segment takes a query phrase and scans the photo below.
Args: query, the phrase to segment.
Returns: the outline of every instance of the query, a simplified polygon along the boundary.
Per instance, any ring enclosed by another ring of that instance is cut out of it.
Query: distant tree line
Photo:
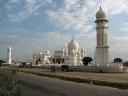
[[[123,59],[118,57],[119,58],[114,58],[113,62],[116,63],[122,63],[124,65],[122,66],[127,66],[128,68],[128,61],[123,62]]]
[[[123,59],[119,57],[117,57],[113,59],[113,63],[122,63],[124,65],[122,66],[127,66],[128,68],[128,61],[124,62],[123,63]],[[83,58],[82,61],[85,66],[86,66],[94,60],[90,57],[88,56],[87,56]]]
[[[0,60],[0,66],[4,63],[6,62],[4,60]]]

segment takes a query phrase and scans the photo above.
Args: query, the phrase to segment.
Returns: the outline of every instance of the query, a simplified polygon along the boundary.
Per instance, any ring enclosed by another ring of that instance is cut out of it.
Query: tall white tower
[[[108,66],[108,47],[109,49],[108,42],[108,20],[105,13],[102,9],[101,6],[99,10],[96,14],[96,22],[95,20],[96,26],[97,35],[97,39],[96,54],[96,62],[97,66]]]
[[[12,53],[12,48],[10,46],[7,50],[7,62],[8,64],[12,64],[12,54],[11,51]]]

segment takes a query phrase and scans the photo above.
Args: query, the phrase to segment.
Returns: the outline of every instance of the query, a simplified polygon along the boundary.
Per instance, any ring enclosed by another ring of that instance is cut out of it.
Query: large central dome
[[[68,44],[68,49],[70,50],[75,49],[79,49],[79,45],[73,38]]]

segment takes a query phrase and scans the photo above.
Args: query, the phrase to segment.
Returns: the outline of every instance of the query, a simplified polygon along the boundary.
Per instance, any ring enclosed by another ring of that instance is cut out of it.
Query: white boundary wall
[[[104,72],[108,73],[119,72],[128,72],[128,67],[124,67],[122,66],[118,67],[112,66],[74,66],[76,67],[71,67],[71,70],[81,72],[102,72],[100,73]]]
[[[121,72],[128,72],[128,67],[125,67],[121,64],[115,64],[114,66],[114,64],[110,66],[69,66],[69,70],[75,71],[78,72],[102,72],[100,73],[104,72],[108,73]],[[55,69],[60,70],[61,70],[61,66],[66,64],[44,64],[42,65],[43,64],[36,66],[32,66],[36,68],[51,69],[51,66],[55,66]]]

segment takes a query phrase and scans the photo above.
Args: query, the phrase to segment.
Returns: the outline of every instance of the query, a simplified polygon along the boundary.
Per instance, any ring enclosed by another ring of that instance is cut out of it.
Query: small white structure
[[[7,59],[6,63],[8,64],[12,64],[12,48],[10,46],[7,50]]]

